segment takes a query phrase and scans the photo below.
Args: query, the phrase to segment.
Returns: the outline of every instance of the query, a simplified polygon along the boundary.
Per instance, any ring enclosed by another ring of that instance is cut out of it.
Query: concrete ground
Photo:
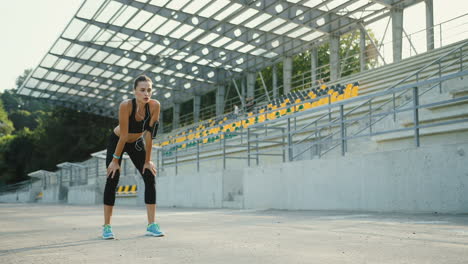
[[[412,214],[322,211],[237,210],[217,209],[157,208],[157,219],[167,236],[159,238],[143,236],[146,224],[145,206],[118,206],[114,209],[113,228],[117,240],[100,240],[102,220],[102,206],[45,205],[41,204],[0,204],[0,263],[195,263],[380,263],[415,263],[468,263],[468,215]]]

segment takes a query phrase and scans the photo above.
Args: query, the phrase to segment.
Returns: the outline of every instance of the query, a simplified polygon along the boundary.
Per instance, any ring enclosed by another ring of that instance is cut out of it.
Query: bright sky
[[[12,1],[2,1],[2,8],[0,12],[0,35],[2,39],[0,43],[0,92],[14,87],[16,78],[26,69],[36,67],[42,58],[57,39],[80,5],[82,0],[16,0]],[[434,0],[434,23],[438,24],[449,19],[468,13],[468,0]],[[425,5],[421,3],[404,11],[404,23],[405,31],[409,34],[425,28]],[[461,37],[466,38],[468,30],[468,24],[447,23],[443,26],[442,30],[447,37],[447,41],[454,41]],[[387,20],[384,20],[371,26],[379,40],[382,38]],[[391,41],[390,30],[386,35],[383,42]],[[409,46],[404,43],[404,52],[409,52]],[[420,39],[422,34],[416,34],[413,39]],[[468,15],[458,21],[467,22]],[[439,33],[437,28],[435,34]]]

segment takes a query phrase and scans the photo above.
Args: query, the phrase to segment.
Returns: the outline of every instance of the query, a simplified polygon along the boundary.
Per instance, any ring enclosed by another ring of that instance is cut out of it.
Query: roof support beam
[[[275,48],[271,46],[271,41],[279,37],[290,43],[291,46],[297,46],[305,44],[305,41],[274,33],[275,32],[267,32],[244,26],[241,24],[235,24],[228,22],[223,22],[221,26],[219,26],[215,33],[226,37],[232,39],[246,43],[250,41],[250,45],[277,53],[280,53],[282,49],[279,47]],[[180,10],[175,10],[164,7],[160,7],[155,5],[147,4],[135,1],[121,0],[115,0],[115,1],[132,6],[169,19],[178,21],[182,23],[186,23],[186,21],[198,21],[198,24],[192,23],[194,27],[205,30],[210,33],[212,28],[220,23],[218,20],[184,12]],[[177,12],[177,16],[173,16],[173,12]],[[263,13],[258,13],[253,16],[258,16]],[[262,35],[262,38],[256,37]],[[241,34],[238,33],[240,29]]]

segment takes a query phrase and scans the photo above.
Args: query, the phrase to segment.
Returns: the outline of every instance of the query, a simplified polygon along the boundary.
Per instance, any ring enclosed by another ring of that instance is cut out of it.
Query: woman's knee
[[[152,173],[147,169],[146,169],[142,176],[145,183],[145,185],[150,184],[154,185],[155,183],[155,175]]]

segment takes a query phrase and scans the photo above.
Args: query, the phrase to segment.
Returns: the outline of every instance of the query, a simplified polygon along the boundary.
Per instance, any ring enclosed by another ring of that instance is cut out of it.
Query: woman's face
[[[146,81],[142,81],[138,82],[137,86],[134,90],[136,99],[140,101],[145,103],[149,102],[152,92],[152,86],[150,82]]]

